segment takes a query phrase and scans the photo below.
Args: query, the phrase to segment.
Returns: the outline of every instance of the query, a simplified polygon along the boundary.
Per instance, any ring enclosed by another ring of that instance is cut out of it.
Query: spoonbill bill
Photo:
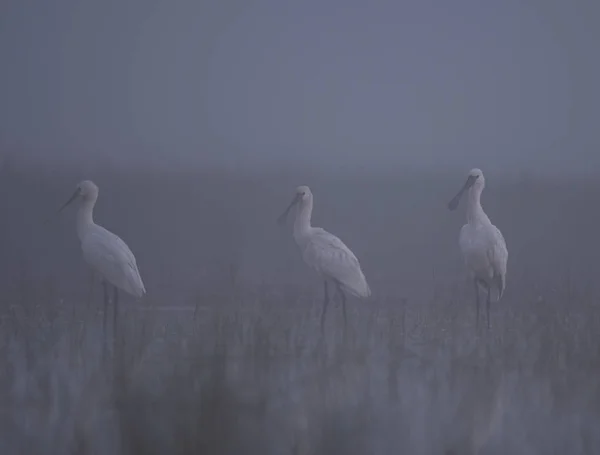
[[[476,168],[470,171],[465,183],[448,205],[449,210],[455,210],[463,194],[467,191],[467,223],[461,228],[459,238],[459,245],[467,267],[473,280],[476,297],[476,308],[477,326],[479,321],[479,308],[480,304],[479,287],[487,291],[486,309],[488,329],[490,325],[490,315],[491,290],[494,286],[497,291],[497,302],[501,299],[505,289],[507,268],[508,252],[505,240],[499,229],[493,225],[483,209],[481,203],[481,195],[485,185],[485,180],[481,170]]]
[[[347,322],[346,307],[346,292],[360,298],[367,298],[371,295],[371,291],[357,259],[353,252],[337,237],[321,228],[311,226],[311,218],[313,207],[313,195],[308,186],[298,186],[290,204],[278,219],[280,225],[286,222],[288,212],[296,205],[296,216],[293,229],[293,235],[296,243],[300,249],[305,263],[314,270],[324,279],[324,299],[321,317],[321,329],[323,330],[329,299],[328,280],[334,284],[341,299],[345,326]]]
[[[77,233],[80,241],[84,259],[92,269],[102,277],[104,300],[103,330],[106,336],[106,325],[109,302],[108,283],[114,287],[113,309],[113,337],[116,333],[118,308],[119,289],[137,298],[141,298],[146,292],[134,255],[123,240],[103,227],[95,223],[93,217],[93,210],[98,197],[99,189],[91,180],[85,180],[78,184],[75,191],[69,200],[60,208],[59,212],[76,200],[80,201],[76,222]]]

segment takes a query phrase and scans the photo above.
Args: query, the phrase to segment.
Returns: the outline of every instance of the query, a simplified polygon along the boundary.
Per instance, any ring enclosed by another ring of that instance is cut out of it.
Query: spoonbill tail
[[[311,218],[313,206],[313,195],[308,186],[298,186],[290,204],[278,219],[279,224],[285,223],[288,214],[292,207],[296,206],[296,216],[293,229],[294,238],[301,251],[305,263],[319,274],[324,279],[324,299],[321,317],[321,329],[323,330],[327,307],[329,302],[328,281],[334,283],[341,299],[345,326],[347,322],[346,309],[346,292],[360,298],[366,298],[370,296],[371,292],[358,260],[351,250],[337,237],[321,228],[311,226]]]
[[[108,282],[114,287],[113,311],[113,337],[116,332],[117,322],[119,289],[135,297],[140,298],[146,293],[145,288],[137,266],[136,259],[131,251],[121,238],[94,222],[93,217],[93,210],[98,197],[99,189],[92,181],[86,180],[79,183],[72,197],[60,208],[59,212],[76,200],[80,201],[76,225],[85,261],[91,266],[92,270],[101,275],[104,295],[104,309],[103,328],[106,336],[106,324],[109,301]]]
[[[467,223],[461,228],[459,238],[459,245],[467,266],[473,279],[476,297],[476,308],[477,326],[479,321],[479,308],[480,304],[479,291],[480,286],[487,291],[487,297],[486,304],[488,329],[490,325],[490,316],[491,288],[496,287],[498,302],[505,291],[508,254],[505,240],[499,229],[493,225],[481,206],[481,194],[485,186],[485,180],[481,170],[475,168],[470,171],[466,181],[454,198],[448,204],[449,210],[455,210],[463,194],[467,191]]]

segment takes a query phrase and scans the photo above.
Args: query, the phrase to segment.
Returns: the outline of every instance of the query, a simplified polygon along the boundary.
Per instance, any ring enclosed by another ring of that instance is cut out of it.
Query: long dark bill
[[[292,200],[284,212],[278,217],[277,222],[279,225],[283,225],[286,221],[287,220],[287,216],[292,207],[299,201],[301,197],[300,195],[296,195]]]
[[[456,195],[452,198],[448,204],[449,210],[455,210],[458,206],[460,200],[465,192],[473,185],[475,181],[478,177],[474,176],[469,176],[464,184]]]
[[[59,208],[58,213],[59,213],[65,208],[73,202],[80,194],[80,189],[77,189],[66,203],[65,203]]]

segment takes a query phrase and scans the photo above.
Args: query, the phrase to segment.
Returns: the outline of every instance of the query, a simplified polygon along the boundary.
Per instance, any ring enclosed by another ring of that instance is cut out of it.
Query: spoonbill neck
[[[313,206],[312,198],[307,200],[304,200],[299,203],[294,224],[294,237],[297,239],[309,233],[311,228],[311,218]]]
[[[483,188],[479,187],[473,187],[469,189],[468,195],[467,214],[467,223],[472,224],[491,223],[488,217],[483,210],[481,203],[481,196]]]
[[[93,210],[95,205],[96,199],[84,199],[81,203],[77,215],[77,229],[78,237],[82,240],[85,233],[90,226],[94,225],[93,214]]]

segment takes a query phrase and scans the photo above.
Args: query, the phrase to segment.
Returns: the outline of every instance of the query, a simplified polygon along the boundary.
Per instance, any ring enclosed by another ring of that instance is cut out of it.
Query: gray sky
[[[110,156],[115,162],[141,160],[147,164],[176,163],[200,164],[239,159],[253,162],[300,161],[338,166],[344,163],[376,166],[403,165],[557,169],[600,169],[599,91],[600,71],[597,46],[600,41],[599,7],[591,1],[573,1],[389,0],[376,1],[342,0],[116,0],[100,1],[64,0],[5,0],[0,7],[0,147],[34,155],[91,158]]]

